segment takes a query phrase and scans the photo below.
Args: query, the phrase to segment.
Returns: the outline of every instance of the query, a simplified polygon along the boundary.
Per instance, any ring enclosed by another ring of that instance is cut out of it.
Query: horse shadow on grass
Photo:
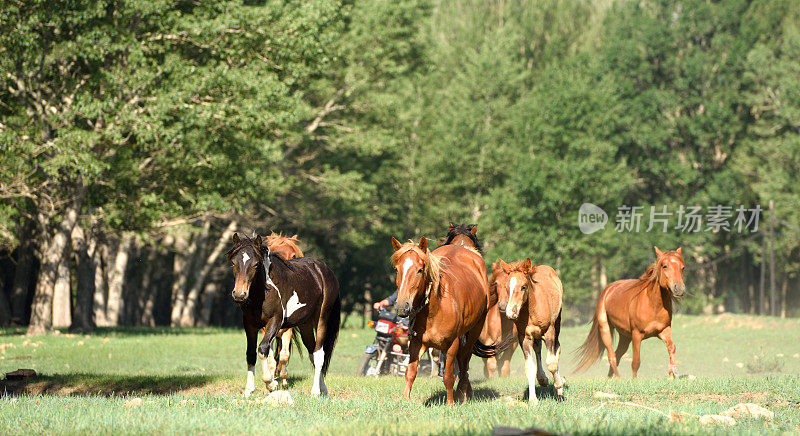
[[[469,401],[491,401],[500,398],[500,393],[494,389],[488,388],[478,388],[473,390],[473,396]],[[446,391],[444,390],[438,392],[426,400],[423,404],[428,407],[446,404]]]
[[[547,398],[557,401],[564,401],[567,395],[569,388],[567,385],[564,385],[564,394],[561,398],[556,396],[554,385],[550,384],[547,386],[543,386],[537,385],[535,388],[536,395],[539,400]],[[522,401],[529,401],[529,390],[526,386],[522,395]]]
[[[218,379],[216,377],[203,375],[133,376],[124,376],[100,374],[76,373],[69,374],[57,374],[41,375],[23,380],[0,380],[0,395],[43,395],[66,396],[84,396],[97,395],[101,396],[132,395],[138,396],[147,395],[169,395],[182,392],[198,392],[213,391],[207,387]]]

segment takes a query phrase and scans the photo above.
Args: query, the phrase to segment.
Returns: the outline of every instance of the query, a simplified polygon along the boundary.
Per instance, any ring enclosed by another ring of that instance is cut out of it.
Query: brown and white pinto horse
[[[408,401],[417,372],[419,359],[426,348],[434,348],[446,352],[446,362],[443,380],[446,390],[447,403],[451,405],[454,401],[453,387],[455,383],[454,364],[458,361],[459,379],[456,396],[461,402],[472,396],[472,390],[468,378],[469,361],[474,348],[484,354],[492,354],[496,349],[476,343],[484,322],[490,299],[485,272],[485,264],[480,255],[459,245],[445,245],[432,252],[428,250],[427,239],[423,236],[418,244],[411,241],[402,244],[392,237],[394,252],[391,258],[397,272],[398,297],[396,307],[398,315],[411,317],[410,328],[409,364],[406,371],[406,384],[403,396]]]
[[[290,237],[277,233],[273,232],[265,238],[269,250],[287,260],[299,257],[303,257],[303,253],[298,244],[298,236],[294,235]],[[275,367],[275,371],[276,377],[280,377],[283,387],[287,386],[288,370],[287,372],[288,363],[291,353],[292,328],[281,329],[276,337],[276,351],[278,355],[278,361]]]
[[[543,338],[548,352],[546,361],[548,370],[552,373],[556,398],[562,398],[565,379],[559,374],[559,362],[561,351],[559,340],[562,305],[562,284],[555,271],[547,265],[533,265],[529,257],[524,261],[519,261],[508,264],[498,258],[499,266],[505,275],[498,277],[499,308],[504,311],[507,317],[514,321],[525,360],[525,370],[529,386],[529,404],[538,404],[535,389],[536,380],[543,386],[547,386],[549,382],[542,366],[541,355],[541,343]],[[536,363],[532,360],[535,353]]]
[[[657,336],[665,343],[669,356],[668,378],[675,379],[677,371],[675,361],[676,348],[671,335],[671,322],[674,302],[684,294],[686,288],[683,280],[684,260],[680,249],[664,252],[654,247],[657,258],[640,278],[615,281],[605,288],[599,299],[589,335],[578,351],[579,364],[577,371],[587,370],[606,350],[610,366],[608,376],[620,376],[617,365],[631,343],[633,352],[632,373],[635,379],[640,365],[640,346],[643,339]],[[615,353],[613,349],[613,330],[618,331],[620,339]]]
[[[497,344],[502,342],[504,338],[517,337],[514,323],[506,318],[500,311],[496,303],[489,307],[484,325],[478,340],[484,344]],[[441,245],[459,245],[473,250],[482,255],[480,240],[477,236],[477,224],[457,224],[450,221],[447,233]],[[516,347],[516,343],[512,342],[510,347],[497,356],[483,357],[485,377],[492,378],[499,369],[501,376],[508,376],[510,372],[510,362]],[[496,295],[496,291],[491,290],[494,285],[491,277],[489,278],[490,294]],[[493,275],[497,272],[498,268],[494,267]]]
[[[234,234],[232,247],[227,253],[227,257],[232,263],[235,282],[232,297],[242,310],[243,324],[247,339],[246,357],[248,369],[244,396],[254,392],[254,368],[256,361],[256,342],[258,331],[263,328],[265,332],[258,347],[258,352],[262,360],[262,379],[270,391],[277,388],[274,369],[269,367],[273,360],[271,343],[281,328],[297,328],[315,369],[312,391],[313,396],[327,395],[327,390],[324,380],[339,332],[341,303],[338,282],[332,271],[320,260],[307,257],[286,260],[265,248],[260,235],[252,239]]]

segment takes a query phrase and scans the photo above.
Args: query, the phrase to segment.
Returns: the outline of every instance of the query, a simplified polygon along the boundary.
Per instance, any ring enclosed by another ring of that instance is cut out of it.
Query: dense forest
[[[665,249],[684,248],[689,294],[680,305],[683,312],[731,311],[793,316],[800,314],[800,183],[800,10],[794,0],[605,0],[463,0],[163,1],[1,0],[0,31],[0,324],[28,325],[30,334],[68,326],[81,329],[120,325],[235,325],[240,316],[230,297],[232,274],[224,256],[234,232],[297,234],[305,254],[325,260],[338,275],[348,315],[369,314],[369,303],[393,291],[390,238],[442,237],[449,221],[477,223],[487,262],[525,258],[557,268],[565,284],[565,322],[584,322],[600,289],[610,280],[639,276],[653,257],[653,244]],[[608,213],[605,228],[590,234],[579,230],[579,208],[588,202]],[[738,210],[759,210],[757,226],[751,212],[743,229]],[[641,228],[624,221],[630,211],[641,213]],[[683,222],[691,210],[704,221],[688,226]],[[653,212],[670,211],[659,222]]]

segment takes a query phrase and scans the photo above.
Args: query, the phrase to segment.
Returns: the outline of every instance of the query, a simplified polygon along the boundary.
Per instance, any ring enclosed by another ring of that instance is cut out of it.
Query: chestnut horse
[[[277,233],[273,232],[265,238],[269,251],[277,254],[286,260],[303,257],[303,253],[298,244],[298,236],[294,235],[290,237]],[[276,344],[275,348],[278,355],[278,361],[275,367],[275,371],[276,377],[280,377],[283,386],[286,387],[288,374],[287,368],[291,353],[292,328],[281,329],[276,337]]]
[[[248,395],[254,391],[254,368],[256,361],[256,342],[258,331],[263,328],[264,334],[257,350],[262,360],[262,379],[270,391],[278,387],[270,362],[274,361],[271,344],[280,328],[297,328],[314,367],[313,396],[327,395],[327,389],[324,380],[339,332],[341,303],[338,282],[332,271],[320,260],[307,257],[286,260],[264,247],[260,235],[252,239],[234,234],[232,247],[227,253],[227,257],[232,263],[235,280],[232,297],[242,310],[243,325],[247,339],[246,361],[248,366],[247,379],[244,395]]]
[[[488,310],[485,322],[478,340],[484,344],[498,344],[505,338],[516,336],[514,324],[500,313],[497,304],[493,304]],[[448,231],[441,245],[459,245],[473,250],[482,255],[481,243],[477,235],[477,224],[457,224],[450,221]],[[492,378],[500,368],[500,376],[508,376],[510,372],[510,362],[517,345],[512,342],[509,348],[497,356],[483,358],[485,377]],[[491,276],[489,282],[490,289],[493,285]],[[493,274],[498,269],[493,267]],[[493,290],[491,294],[497,294]]]
[[[549,382],[542,366],[541,355],[541,343],[543,338],[548,352],[546,361],[548,370],[553,374],[553,384],[556,398],[562,398],[565,379],[559,374],[559,362],[561,351],[559,340],[562,305],[562,284],[554,269],[546,265],[533,265],[529,257],[524,260],[508,264],[499,258],[497,262],[504,275],[498,276],[498,285],[499,307],[515,324],[519,343],[522,349],[525,362],[525,371],[529,386],[529,403],[534,404],[538,403],[535,391],[535,384],[537,380],[540,385],[547,386]],[[532,360],[535,352],[536,363]]]
[[[434,348],[446,352],[446,361],[443,379],[448,404],[454,404],[453,388],[455,383],[454,364],[458,361],[459,379],[456,396],[461,402],[472,396],[472,389],[468,379],[469,360],[473,352],[483,357],[494,354],[498,349],[478,343],[478,339],[491,299],[486,281],[485,264],[480,255],[459,245],[445,245],[432,252],[428,250],[427,239],[423,236],[418,244],[411,241],[402,244],[392,237],[394,252],[391,258],[397,272],[398,297],[396,307],[398,315],[410,317],[410,327],[409,364],[406,371],[406,382],[403,398],[409,401],[411,391],[417,372],[419,359],[426,348]]]
[[[685,285],[683,281],[684,260],[680,248],[674,251],[663,252],[654,246],[657,259],[639,279],[629,279],[616,281],[607,286],[600,295],[589,335],[578,351],[579,364],[576,371],[587,370],[606,350],[610,366],[608,376],[619,377],[618,362],[632,343],[632,375],[636,378],[640,363],[640,346],[643,339],[657,336],[665,343],[669,356],[668,377],[673,380],[676,376],[675,354],[676,348],[671,335],[671,322],[674,302],[685,293]],[[618,331],[620,339],[615,353],[613,349],[613,330]]]
[[[506,317],[505,312],[499,309],[499,300],[507,301],[507,297],[503,300],[502,295],[508,296],[508,276],[501,267],[498,259],[492,266],[492,273],[488,280],[490,292],[498,295],[498,304],[492,305],[489,309],[484,327],[478,339],[484,343],[497,343],[508,337],[517,338],[517,330],[514,322]],[[498,370],[501,377],[509,377],[511,360],[516,349],[517,343],[512,341],[511,346],[496,357],[484,358],[484,373],[487,378],[492,378]]]

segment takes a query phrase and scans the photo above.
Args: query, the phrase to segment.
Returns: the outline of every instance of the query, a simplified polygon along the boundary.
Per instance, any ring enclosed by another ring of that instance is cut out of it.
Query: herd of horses
[[[438,350],[446,356],[443,380],[448,404],[469,399],[473,393],[468,377],[469,361],[473,354],[483,358],[486,377],[509,375],[511,358],[518,343],[523,352],[530,404],[538,403],[534,385],[549,386],[549,380],[542,363],[541,348],[543,341],[547,350],[546,367],[552,375],[555,398],[563,397],[565,378],[558,373],[561,350],[559,339],[564,289],[556,271],[548,265],[535,265],[529,258],[507,263],[500,258],[492,264],[492,273],[488,277],[476,225],[451,224],[438,247],[430,251],[426,237],[402,243],[393,237],[391,261],[396,271],[397,298],[396,309],[398,315],[409,318],[409,361],[403,398],[409,400],[421,356],[428,348]],[[338,337],[341,305],[338,281],[331,270],[320,260],[303,256],[297,236],[287,237],[273,233],[265,238],[234,235],[233,246],[227,253],[235,278],[232,298],[241,307],[247,342],[247,378],[244,396],[254,392],[256,353],[262,360],[262,380],[270,392],[278,388],[277,376],[285,387],[292,340],[298,333],[314,367],[313,396],[328,394],[324,379]],[[676,378],[675,346],[671,336],[672,304],[686,292],[683,278],[684,262],[681,249],[663,252],[655,247],[656,260],[640,278],[614,281],[600,293],[589,336],[578,350],[578,371],[588,369],[606,350],[609,363],[609,376],[619,377],[617,363],[631,345],[633,356],[632,371],[635,378],[640,364],[640,344],[643,339],[656,336],[663,340],[669,353],[669,378]],[[613,349],[613,333],[619,334],[617,349]],[[262,333],[261,342],[256,346],[259,329]]]

